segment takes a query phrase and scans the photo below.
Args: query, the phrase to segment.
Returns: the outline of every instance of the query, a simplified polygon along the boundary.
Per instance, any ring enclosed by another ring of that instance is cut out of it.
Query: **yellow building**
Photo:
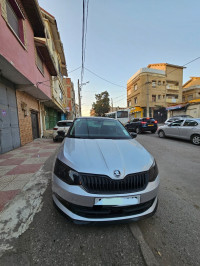
[[[153,116],[160,122],[162,122],[166,119],[167,115],[165,108],[170,105],[182,102],[182,89],[183,71],[183,67],[169,64],[165,63],[159,63],[157,64],[149,64],[147,68],[142,68],[135,73],[127,82],[127,104],[134,116],[134,117],[138,117]]]
[[[183,102],[187,102],[193,100],[200,99],[200,77],[191,77],[189,81],[186,82],[183,86]]]
[[[57,25],[56,20],[53,16],[43,9],[41,7],[41,11],[45,27],[45,33],[46,37],[45,41],[47,45],[49,50],[56,69],[57,75],[51,77],[51,82],[52,100],[44,103],[45,115],[45,119],[46,129],[50,129],[54,127],[56,122],[61,119],[65,118],[65,114],[67,110],[67,91],[65,90],[64,77],[68,75],[67,72],[65,57],[64,51]]]

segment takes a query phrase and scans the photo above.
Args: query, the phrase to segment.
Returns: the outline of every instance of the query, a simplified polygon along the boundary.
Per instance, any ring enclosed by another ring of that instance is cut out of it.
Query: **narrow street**
[[[156,157],[159,168],[161,183],[159,197],[159,207],[155,216],[151,218],[136,223],[140,229],[146,242],[160,265],[200,265],[200,256],[198,250],[200,245],[199,241],[200,237],[199,226],[200,215],[199,211],[200,193],[198,183],[200,169],[199,162],[199,147],[193,145],[188,142],[171,139],[160,139],[156,134],[147,134],[137,135],[137,140]],[[130,224],[106,225],[102,226],[92,225],[85,226],[75,225],[65,217],[54,207],[51,197],[51,185],[49,184],[43,198],[43,204],[41,209],[35,216],[27,231],[18,238],[12,240],[13,249],[7,251],[0,259],[0,265],[146,265],[144,264],[152,265],[150,261],[145,261],[138,241],[130,229]],[[43,168],[44,175],[50,180],[51,176],[52,164],[55,156],[51,156],[46,162]]]

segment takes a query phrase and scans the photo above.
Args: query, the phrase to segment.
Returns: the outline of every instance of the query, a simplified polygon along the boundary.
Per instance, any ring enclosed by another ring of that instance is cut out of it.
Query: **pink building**
[[[25,144],[40,136],[41,126],[41,117],[40,109],[43,102],[51,100],[51,76],[56,76],[57,74],[53,61],[46,43],[42,42],[40,38],[45,38],[45,29],[39,6],[36,0],[1,0],[0,5],[0,144],[0,153],[3,153]]]

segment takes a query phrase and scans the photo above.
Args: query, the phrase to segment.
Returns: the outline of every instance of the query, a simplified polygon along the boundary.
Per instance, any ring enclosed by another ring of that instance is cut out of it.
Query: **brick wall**
[[[39,105],[37,100],[31,96],[24,92],[18,91],[17,89],[16,94],[18,110],[19,124],[20,132],[21,144],[22,146],[29,142],[33,141],[32,129],[31,114],[31,110],[38,111],[38,121],[39,133],[40,131],[40,125],[39,118],[40,120],[39,113]]]

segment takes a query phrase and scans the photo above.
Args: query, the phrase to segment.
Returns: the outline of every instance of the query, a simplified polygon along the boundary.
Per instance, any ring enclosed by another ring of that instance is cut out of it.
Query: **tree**
[[[105,113],[109,112],[110,108],[109,101],[110,103],[109,94],[107,91],[105,91],[99,94],[95,94],[96,102],[97,103],[93,103],[92,108],[93,108],[95,112],[95,116],[105,116]]]

